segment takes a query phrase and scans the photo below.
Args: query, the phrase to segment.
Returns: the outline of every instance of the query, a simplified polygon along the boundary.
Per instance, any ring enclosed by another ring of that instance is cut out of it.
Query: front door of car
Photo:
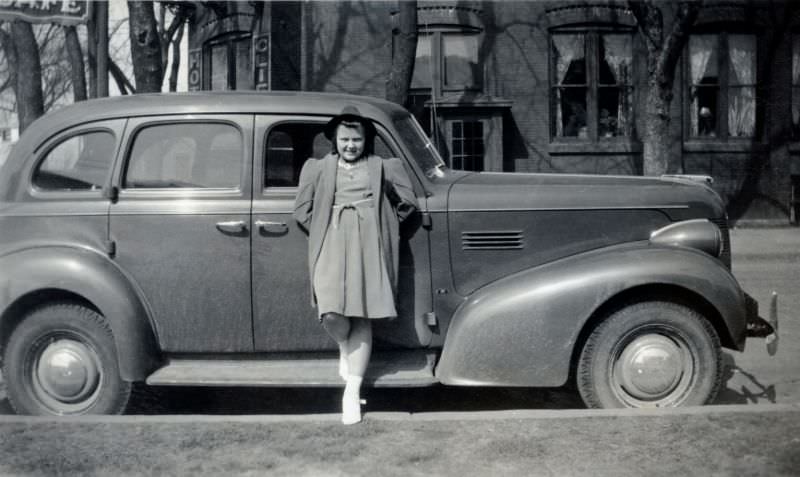
[[[308,265],[308,238],[292,217],[299,176],[303,163],[310,157],[321,158],[331,150],[331,145],[322,132],[327,118],[256,115],[252,221],[252,250],[253,324],[256,351],[289,352],[331,351],[337,349],[335,342],[328,336],[317,321],[315,308],[311,307],[311,294]],[[430,310],[430,276],[427,231],[420,230],[410,239],[401,243],[398,320],[381,320],[374,326],[375,350],[423,347],[430,341],[430,331],[423,322],[425,312]],[[398,155],[397,148],[392,146],[386,131],[379,127],[379,136],[376,141],[376,153],[381,156]]]
[[[220,353],[253,351],[250,291],[250,228],[252,141],[253,115],[194,115],[184,117],[167,117],[130,119],[126,134],[126,150],[115,174],[118,198],[111,208],[110,235],[116,246],[115,260],[125,272],[131,276],[147,302],[162,349],[169,352],[191,352]]]

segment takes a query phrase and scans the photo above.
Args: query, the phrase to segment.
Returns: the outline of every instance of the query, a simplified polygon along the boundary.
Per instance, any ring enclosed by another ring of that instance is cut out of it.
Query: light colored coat
[[[381,245],[388,274],[395,294],[397,289],[397,276],[399,253],[399,224],[419,207],[409,178],[400,159],[394,158],[384,159],[373,154],[367,158],[371,189],[373,193],[374,206],[371,210],[377,211],[380,228]],[[329,154],[321,159],[310,158],[304,164],[300,174],[298,192],[294,209],[294,218],[309,235],[309,276],[313,284],[313,275],[322,247],[322,243],[331,220],[335,190],[338,155]],[[312,301],[316,302],[312,286]]]

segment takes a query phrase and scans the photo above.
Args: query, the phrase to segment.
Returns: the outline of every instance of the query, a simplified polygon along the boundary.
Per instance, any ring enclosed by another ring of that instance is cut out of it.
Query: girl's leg
[[[347,341],[348,361],[349,375],[363,378],[370,359],[372,347],[372,334],[371,323],[369,319],[353,318],[350,325],[350,332]]]
[[[322,315],[321,319],[323,326],[328,333],[338,344],[340,354],[339,369],[339,373],[342,378],[346,380],[348,375],[348,338],[351,332],[351,323],[350,319],[342,315],[335,313],[327,313]]]
[[[348,354],[348,366],[349,374],[347,378],[342,403],[343,407],[342,422],[346,424],[354,424],[361,421],[360,398],[360,387],[370,358],[372,345],[372,335],[371,324],[368,319],[360,319],[354,318],[351,322],[351,328],[346,347]]]

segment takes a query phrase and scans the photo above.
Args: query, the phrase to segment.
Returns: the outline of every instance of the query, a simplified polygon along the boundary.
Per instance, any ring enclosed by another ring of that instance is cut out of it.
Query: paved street
[[[772,290],[779,292],[780,335],[781,339],[779,351],[773,358],[768,355],[761,339],[749,339],[745,353],[726,352],[729,371],[724,387],[715,404],[800,404],[800,320],[796,312],[800,306],[800,228],[732,229],[732,245],[734,257],[734,272],[746,291],[761,302],[762,315],[766,315],[768,299]],[[176,414],[190,413],[227,414],[289,414],[334,413],[338,410],[338,393],[325,389],[242,389],[162,388],[143,400],[137,412]],[[367,391],[367,412],[399,412],[488,411],[518,409],[571,409],[584,407],[577,394],[569,389],[489,389],[436,387],[427,389],[377,389]],[[0,386],[0,415],[11,411]]]
[[[725,389],[718,399],[719,403],[800,403],[800,321],[798,313],[800,306],[800,229],[789,228],[771,229],[732,229],[733,271],[745,290],[761,303],[761,315],[766,317],[768,300],[772,290],[779,293],[780,341],[779,352],[773,357],[769,357],[761,340],[749,339],[745,353],[727,353],[732,361],[731,373]]]

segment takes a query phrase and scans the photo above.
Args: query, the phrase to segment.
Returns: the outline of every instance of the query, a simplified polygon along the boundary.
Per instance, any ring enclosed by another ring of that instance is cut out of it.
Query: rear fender
[[[741,346],[746,328],[746,309],[744,295],[734,277],[719,261],[705,253],[685,247],[657,246],[641,242],[601,249],[577,255],[511,275],[486,286],[473,293],[456,311],[449,327],[436,373],[439,380],[445,384],[515,386],[562,386],[568,379],[573,351],[582,329],[602,306],[621,294],[643,286],[673,290],[681,288],[701,297],[722,317],[723,341]]]
[[[0,329],[8,329],[8,324],[20,317],[13,315],[14,305],[26,297],[43,290],[52,290],[77,295],[92,303],[108,321],[113,334],[119,359],[120,372],[123,379],[131,381],[142,380],[157,367],[159,354],[155,333],[150,321],[146,306],[136,289],[119,268],[104,255],[91,249],[58,246],[31,248],[0,257]]]

